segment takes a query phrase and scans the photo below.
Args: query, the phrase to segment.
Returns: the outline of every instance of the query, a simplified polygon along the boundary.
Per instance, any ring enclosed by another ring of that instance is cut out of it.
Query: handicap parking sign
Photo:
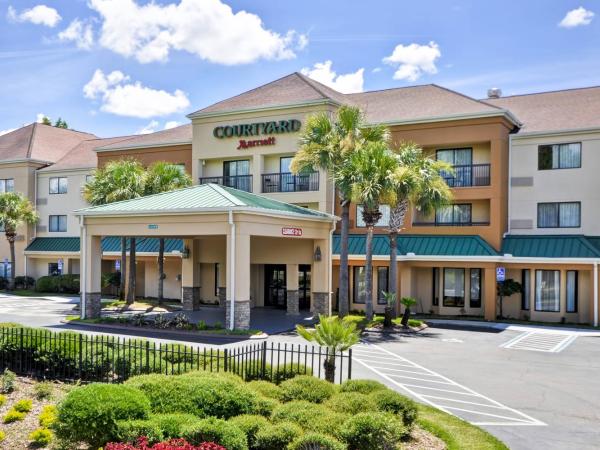
[[[497,267],[496,270],[496,280],[499,282],[501,282],[505,281],[505,268],[503,267]]]

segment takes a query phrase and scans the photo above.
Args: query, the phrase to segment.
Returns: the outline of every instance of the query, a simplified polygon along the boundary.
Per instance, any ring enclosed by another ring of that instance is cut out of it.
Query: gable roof
[[[112,143],[108,143],[105,145],[100,144],[95,150],[99,152],[105,151],[121,150],[162,146],[192,144],[192,124],[186,124],[177,127],[152,133],[130,136],[125,139]]]
[[[486,102],[496,106],[508,109],[514,113],[523,124],[520,133],[535,132],[545,132],[581,129],[600,128],[600,86],[511,96],[502,97],[495,99],[485,99]]]
[[[271,213],[323,220],[333,220],[334,216],[317,211],[282,202],[258,195],[215,184],[203,184],[177,190],[99,206],[95,206],[74,211],[82,215],[117,215],[121,214],[134,215],[146,215],[156,213],[186,213],[234,210],[243,211],[270,211]]]
[[[515,257],[563,258],[600,258],[600,237],[589,237],[582,235],[508,235],[503,240],[501,253],[505,254],[509,254]]]
[[[51,163],[60,160],[67,152],[83,141],[98,138],[92,134],[36,123],[34,123],[0,136],[0,161],[29,160],[41,161]]]

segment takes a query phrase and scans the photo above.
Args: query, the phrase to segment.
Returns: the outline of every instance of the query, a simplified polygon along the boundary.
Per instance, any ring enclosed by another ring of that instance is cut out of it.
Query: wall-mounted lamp
[[[188,247],[184,247],[183,251],[182,252],[182,258],[184,259],[188,259],[190,255],[190,251]]]
[[[321,250],[319,246],[317,246],[314,253],[314,261],[318,262],[321,261],[322,257],[322,255]]]

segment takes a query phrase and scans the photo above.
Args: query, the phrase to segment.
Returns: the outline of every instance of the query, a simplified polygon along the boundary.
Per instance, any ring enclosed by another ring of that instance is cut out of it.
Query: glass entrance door
[[[265,306],[269,306],[279,308],[286,308],[287,304],[286,271],[286,265],[265,265]]]
[[[231,187],[248,192],[251,190],[251,181],[249,164],[249,160],[237,160],[233,161],[223,161],[223,184],[226,186]]]
[[[311,265],[299,265],[299,309],[310,309],[311,282]]]

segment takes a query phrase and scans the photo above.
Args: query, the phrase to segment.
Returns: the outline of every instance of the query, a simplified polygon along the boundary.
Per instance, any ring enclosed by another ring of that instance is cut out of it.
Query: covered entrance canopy
[[[198,309],[203,290],[216,288],[208,283],[202,268],[215,266],[214,278],[226,310],[226,323],[228,328],[249,328],[251,306],[261,304],[265,296],[264,267],[276,265],[286,267],[286,301],[288,314],[297,314],[300,304],[300,272],[311,269],[310,306],[315,313],[326,313],[330,312],[331,274],[331,244],[336,218],[331,215],[215,184],[206,184],[180,190],[75,211],[81,222],[81,271],[82,317],[89,318],[100,316],[102,238],[113,236],[165,238],[182,239],[181,296],[184,309]]]

